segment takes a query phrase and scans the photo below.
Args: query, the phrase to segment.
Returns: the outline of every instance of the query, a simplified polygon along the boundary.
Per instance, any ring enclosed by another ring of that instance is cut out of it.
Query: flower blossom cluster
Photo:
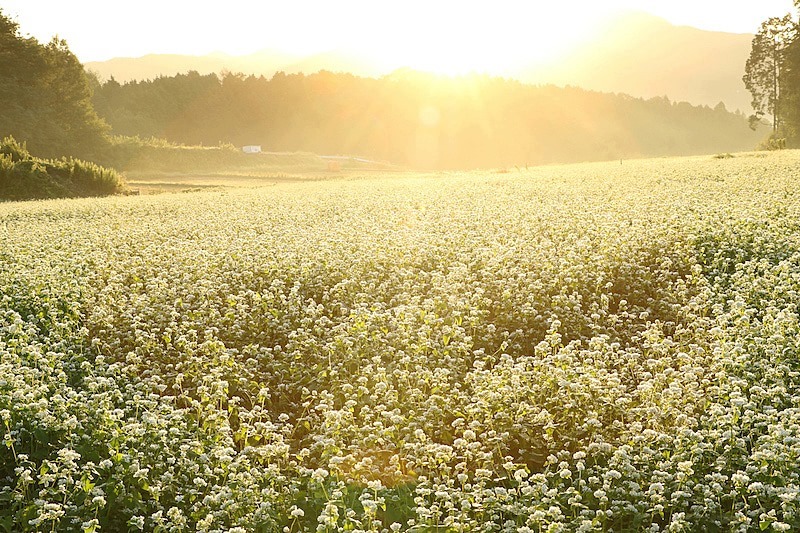
[[[0,523],[15,531],[321,532],[522,531],[786,531],[800,528],[800,200],[797,153],[577,165],[503,173],[389,176],[158,196],[0,204]]]

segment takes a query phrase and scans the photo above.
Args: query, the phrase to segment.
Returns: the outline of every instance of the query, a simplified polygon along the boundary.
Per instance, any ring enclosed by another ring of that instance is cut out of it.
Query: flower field
[[[301,531],[439,532],[674,531],[787,531],[800,525],[800,152],[556,166],[500,173],[394,175],[171,195],[0,204],[0,531],[296,532]]]

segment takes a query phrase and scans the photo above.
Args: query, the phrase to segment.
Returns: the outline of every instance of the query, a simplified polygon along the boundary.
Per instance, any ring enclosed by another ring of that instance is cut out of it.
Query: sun
[[[385,13],[382,18],[391,18],[394,22],[393,26],[370,35],[368,42],[359,42],[362,53],[368,50],[374,61],[388,69],[404,67],[450,76],[462,75],[475,72],[496,75],[510,75],[520,69],[556,61],[571,49],[594,37],[595,20],[570,18],[562,7],[522,7],[517,4],[514,10],[492,9],[477,9],[471,3],[455,4],[449,2],[431,3],[426,8]]]

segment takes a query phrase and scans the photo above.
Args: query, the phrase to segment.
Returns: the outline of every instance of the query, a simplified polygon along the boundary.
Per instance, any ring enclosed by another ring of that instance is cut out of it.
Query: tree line
[[[534,164],[712,152],[751,149],[757,140],[747,127],[746,115],[728,112],[722,103],[715,108],[672,102],[665,97],[646,99],[588,91],[572,87],[532,86],[510,80],[476,75],[453,79],[404,70],[379,79],[323,71],[312,75],[278,73],[270,79],[234,73],[201,75],[196,72],[121,84],[112,79],[95,87],[93,105],[117,134],[162,137],[178,143],[214,145],[219,143],[256,144],[272,151],[308,151],[324,154],[351,154],[420,167],[454,168]]]

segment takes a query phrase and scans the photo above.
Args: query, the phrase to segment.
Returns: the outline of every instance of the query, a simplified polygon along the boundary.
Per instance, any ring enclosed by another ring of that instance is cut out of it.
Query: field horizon
[[[223,170],[217,172],[138,170],[134,169],[125,173],[126,183],[133,189],[143,194],[156,194],[164,192],[195,192],[207,188],[248,188],[307,182],[398,179],[426,177],[432,178],[459,175],[490,176],[503,175],[523,179],[550,169],[596,166],[600,169],[613,168],[617,166],[634,165],[638,166],[676,160],[691,162],[701,162],[709,160],[725,160],[739,158],[768,158],[770,153],[761,151],[746,151],[696,155],[648,157],[570,163],[550,163],[537,165],[502,167],[481,169],[441,171],[433,170],[416,170],[379,162],[375,166],[363,165],[352,167],[328,166],[329,159],[306,153],[302,166],[298,167],[294,162],[296,155],[287,153],[287,160],[295,164],[282,163],[279,157],[269,164]],[[342,155],[339,159],[347,161],[354,159]],[[788,154],[799,150],[787,149]]]

